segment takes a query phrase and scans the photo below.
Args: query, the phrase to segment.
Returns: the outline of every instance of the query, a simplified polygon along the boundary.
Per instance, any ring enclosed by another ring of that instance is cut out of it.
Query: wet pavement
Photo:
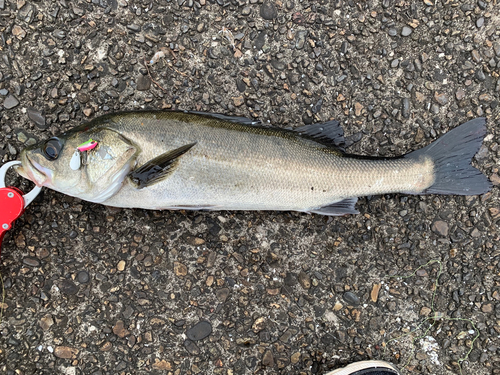
[[[0,0],[0,161],[16,160],[22,148],[105,113],[138,109],[186,109],[250,117],[284,128],[337,118],[344,126],[351,154],[394,156],[418,149],[459,124],[480,116],[488,117],[488,134],[474,164],[492,180],[495,189],[480,197],[386,195],[361,198],[357,205],[360,215],[336,218],[285,212],[211,212],[122,210],[89,203],[44,189],[4,239],[0,267],[5,293],[0,331],[0,372],[7,374],[322,374],[356,360],[379,359],[393,362],[407,374],[458,374],[461,366],[464,374],[500,374],[499,166],[500,12],[495,1],[294,1],[222,0],[128,1],[124,0],[52,1]],[[28,191],[30,185],[11,175],[10,182]]]

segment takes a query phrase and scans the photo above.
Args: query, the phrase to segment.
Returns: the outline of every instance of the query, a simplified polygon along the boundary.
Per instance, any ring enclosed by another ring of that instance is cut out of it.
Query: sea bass
[[[471,165],[471,159],[479,149],[486,132],[485,118],[477,118],[457,127],[426,147],[397,158],[377,158],[346,154],[342,149],[344,138],[342,129],[337,121],[303,126],[295,130],[288,130],[256,124],[245,118],[195,112],[166,111],[141,111],[104,115],[58,136],[27,148],[21,154],[21,163],[18,172],[35,183],[84,200],[117,207],[155,209],[222,210],[263,210],[296,211],[326,215],[342,215],[359,213],[355,208],[357,197],[389,193],[478,195],[490,191],[491,185],[487,177]]]

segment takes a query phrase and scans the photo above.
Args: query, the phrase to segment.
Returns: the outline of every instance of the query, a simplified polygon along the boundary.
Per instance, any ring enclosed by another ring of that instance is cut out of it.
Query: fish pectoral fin
[[[168,176],[175,168],[177,160],[194,146],[197,143],[192,143],[178,148],[163,154],[147,162],[140,167],[129,173],[129,179],[140,189],[154,184]]]
[[[313,213],[330,216],[341,216],[349,214],[357,214],[360,212],[355,209],[355,205],[358,199],[359,198],[347,198],[345,199],[327,206],[325,206],[315,209],[308,211],[311,213]]]
[[[337,147],[342,148],[345,146],[344,132],[339,122],[335,120],[331,120],[324,123],[317,123],[303,126],[295,129],[296,132],[307,135],[311,137],[320,142]]]

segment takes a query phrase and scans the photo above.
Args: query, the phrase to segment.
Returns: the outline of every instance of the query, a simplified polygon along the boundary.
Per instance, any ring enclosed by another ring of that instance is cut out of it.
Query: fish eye
[[[43,155],[44,155],[46,159],[51,161],[56,160],[59,156],[62,149],[62,144],[58,138],[52,138],[48,140],[42,148]]]

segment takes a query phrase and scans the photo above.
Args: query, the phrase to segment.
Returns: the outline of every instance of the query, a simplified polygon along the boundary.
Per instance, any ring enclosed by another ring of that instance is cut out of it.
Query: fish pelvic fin
[[[478,195],[486,193],[491,189],[492,185],[488,178],[477,169],[471,165],[472,158],[477,153],[481,146],[486,132],[486,118],[478,118],[467,122],[453,129],[426,147],[405,155],[405,158],[416,159],[430,159],[434,165],[434,182],[431,186],[419,193],[409,192],[411,194],[432,194],[455,195]]]
[[[165,153],[149,161],[129,174],[129,178],[136,187],[140,189],[154,184],[164,179],[174,170],[178,159],[192,148],[197,143],[190,143],[192,144],[185,145],[171,151]]]

